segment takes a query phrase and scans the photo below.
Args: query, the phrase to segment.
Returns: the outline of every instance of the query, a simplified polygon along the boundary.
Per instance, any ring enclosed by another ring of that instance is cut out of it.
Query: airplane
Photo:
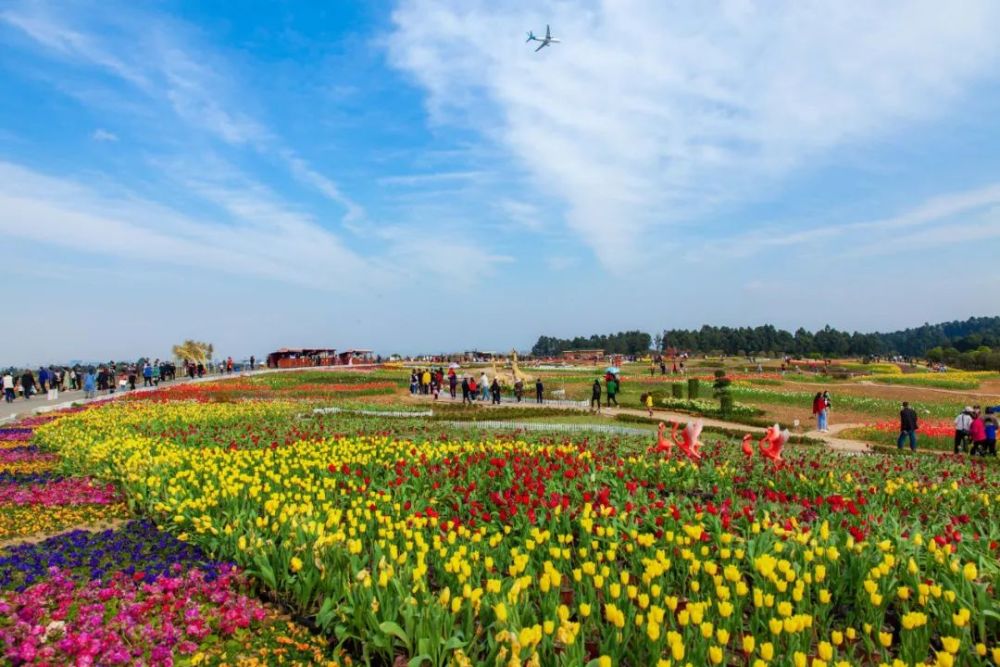
[[[542,43],[535,50],[535,52],[539,51],[550,44],[555,43],[560,43],[559,39],[552,38],[549,25],[546,25],[546,35],[544,39],[540,39],[534,36],[533,32],[529,31],[526,43],[532,41],[537,41]]]

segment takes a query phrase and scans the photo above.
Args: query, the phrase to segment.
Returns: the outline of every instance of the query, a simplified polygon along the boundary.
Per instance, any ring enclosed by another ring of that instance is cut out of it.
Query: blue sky
[[[947,8],[936,2],[839,3],[827,2],[490,2],[486,0],[400,0],[396,2],[15,2],[0,2],[0,237],[6,277],[1,363],[166,354],[171,344],[188,337],[213,341],[220,353],[241,356],[293,345],[366,346],[386,353],[529,347],[537,336],[721,324],[889,329],[995,312],[1000,222],[1000,3],[972,0]],[[564,43],[537,53],[523,41],[526,30],[543,31],[547,21]]]

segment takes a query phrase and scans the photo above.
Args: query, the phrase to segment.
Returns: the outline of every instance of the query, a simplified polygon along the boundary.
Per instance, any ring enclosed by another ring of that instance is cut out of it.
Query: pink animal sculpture
[[[769,427],[765,433],[764,437],[759,441],[759,447],[761,455],[775,462],[780,462],[782,449],[790,437],[790,433],[787,429],[781,430],[779,424],[775,423],[773,427]]]
[[[680,451],[693,462],[699,461],[702,457],[700,450],[702,443],[698,440],[703,427],[701,419],[687,424],[679,441],[676,437],[676,433],[678,426],[675,421],[671,436]]]
[[[658,435],[656,447],[654,449],[655,452],[669,455],[673,446],[673,442],[665,436],[665,429],[666,427],[664,423],[660,422],[658,426]]]

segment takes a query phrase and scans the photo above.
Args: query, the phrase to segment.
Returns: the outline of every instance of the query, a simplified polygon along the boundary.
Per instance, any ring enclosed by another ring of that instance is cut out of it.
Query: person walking
[[[417,371],[413,369],[410,376],[410,391],[411,395],[416,395],[418,391],[418,387],[419,385]]]
[[[956,454],[965,449],[965,444],[968,437],[972,421],[972,406],[967,406],[954,420],[955,429],[953,451]]]
[[[817,430],[820,432],[826,432],[826,404],[821,392],[817,392],[814,398],[813,403],[812,410],[817,420]]]
[[[591,413],[595,411],[595,405],[597,414],[600,414],[602,388],[600,382],[600,378],[596,378],[592,386],[592,396],[590,404]]]
[[[135,364],[130,364],[127,371],[127,378],[128,386],[130,391],[134,391],[136,389],[137,375],[137,369]]]
[[[618,390],[618,380],[613,376],[606,381],[607,389],[607,407],[611,407],[611,404],[614,403],[615,407],[619,407],[616,398]]]
[[[969,435],[972,441],[972,446],[970,452],[971,455],[977,455],[984,456],[986,452],[986,442],[987,436],[986,434],[985,423],[977,406],[973,412],[972,418],[969,429]]]
[[[490,385],[489,378],[484,370],[481,374],[479,381],[479,387],[481,392],[480,399],[484,401],[488,399],[490,390]]]
[[[431,375],[429,370],[425,369],[421,375],[421,393],[425,395],[429,395],[430,389]]]
[[[911,408],[908,402],[904,401],[900,413],[900,433],[897,442],[897,448],[902,450],[904,441],[908,438],[911,451],[916,451],[917,444],[916,433],[918,429],[918,417],[916,411]]]
[[[6,403],[13,403],[15,398],[14,385],[14,380],[12,372],[9,370],[3,374],[1,382],[4,395],[4,399]]]
[[[995,408],[991,407],[987,407],[985,411],[984,426],[986,436],[985,443],[985,454],[991,456],[996,456],[996,440],[998,425]]]
[[[543,403],[543,392],[544,388],[541,378],[537,378],[535,383],[536,395],[536,403],[541,404]]]
[[[494,378],[493,382],[490,388],[492,393],[492,403],[495,405],[499,405],[501,402],[501,388],[498,379]]]
[[[522,401],[524,390],[523,382],[521,379],[517,379],[514,384],[514,392],[517,404]]]
[[[823,399],[825,407],[824,428],[827,431],[829,431],[829,423],[830,415],[832,411],[832,401],[828,390],[823,390]]]
[[[40,393],[43,394],[47,392],[47,385],[49,381],[49,373],[47,369],[43,367],[40,367],[38,373],[38,384],[40,388]]]
[[[88,369],[83,379],[83,383],[84,397],[88,399],[95,397],[96,393],[95,389],[96,385],[96,380],[93,368]]]
[[[463,405],[467,403],[471,405],[472,401],[470,397],[470,388],[469,377],[463,378],[461,386],[462,390]]]
[[[249,366],[251,372],[255,370],[256,360],[254,355],[251,355],[249,362]]]
[[[457,378],[456,374],[452,371],[449,371],[449,385],[450,395],[452,399],[456,398]]]
[[[26,370],[21,379],[21,388],[25,400],[29,400],[35,389],[35,380],[31,370]]]
[[[645,393],[644,402],[648,412],[648,415],[651,419],[653,416],[653,396],[651,392]]]
[[[148,359],[144,364],[142,371],[144,382],[144,387],[149,387],[153,386],[152,380],[153,378],[153,368]]]

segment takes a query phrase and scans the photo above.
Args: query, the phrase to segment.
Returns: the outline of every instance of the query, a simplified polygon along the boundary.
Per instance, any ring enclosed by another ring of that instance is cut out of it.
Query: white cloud
[[[119,137],[115,134],[102,128],[98,128],[92,133],[91,137],[94,141],[101,142],[119,142]]]
[[[923,247],[965,236],[956,225],[956,220],[976,219],[976,234],[970,234],[967,238],[982,238],[984,230],[989,238],[1000,233],[1000,217],[995,209],[1000,205],[1000,182],[975,189],[938,195],[894,216],[879,219],[840,224],[829,224],[793,231],[776,228],[767,228],[729,238],[716,240],[708,251],[693,249],[689,251],[687,257],[694,260],[716,257],[743,257],[775,249],[822,245],[829,252],[831,247],[841,248],[838,253],[859,254],[859,248],[865,248],[864,254],[875,254],[900,250],[918,243]],[[966,232],[971,229],[966,222]]]
[[[579,262],[578,258],[566,256],[549,256],[545,261],[549,269],[553,271],[564,271],[576,266]]]
[[[468,291],[494,275],[499,266],[514,261],[509,257],[491,252],[450,229],[387,227],[376,228],[377,249],[366,255],[351,249],[312,214],[281,199],[272,189],[252,180],[228,164],[209,155],[196,163],[157,161],[154,165],[172,182],[219,211],[195,217],[121,189],[113,183],[102,189],[67,178],[52,177],[12,163],[0,162],[0,238],[21,239],[84,253],[166,266],[196,268],[339,293],[408,288],[428,278],[444,291]]]
[[[0,235],[99,255],[250,276],[331,291],[353,291],[361,278],[378,282],[378,275],[369,275],[368,262],[343,246],[339,240],[304,214],[288,209],[263,188],[249,184],[200,183],[199,194],[223,208],[228,215],[214,219],[188,217],[155,202],[133,197],[111,196],[67,179],[53,178],[10,163],[0,162]]]
[[[496,3],[485,0],[402,0],[393,17],[395,28],[387,40],[391,63],[411,74],[428,93],[428,107],[436,123],[468,123],[511,154],[545,191],[566,203],[568,223],[608,266],[625,266],[644,251],[637,240],[678,221],[690,221],[718,209],[722,203],[744,200],[780,183],[790,172],[838,147],[884,135],[944,111],[972,82],[995,75],[999,53],[1000,3],[977,0],[946,6],[933,0],[899,3],[750,2],[666,3],[655,0]],[[564,42],[537,53],[523,43],[524,30],[542,28],[547,21]]]
[[[379,261],[381,272],[405,275],[408,280],[432,279],[442,287],[457,291],[467,291],[495,275],[501,266],[514,263],[513,257],[494,253],[448,229],[428,230],[411,227],[391,226],[379,228],[376,233],[388,243],[386,254]]]
[[[246,146],[280,160],[298,181],[314,189],[345,209],[343,223],[350,224],[365,216],[363,208],[344,193],[333,181],[316,170],[246,109],[253,97],[244,90],[234,69],[221,54],[198,42],[190,28],[160,15],[135,13],[120,7],[104,12],[91,12],[75,17],[72,11],[55,11],[43,2],[19,5],[0,13],[0,20],[18,29],[52,54],[74,65],[92,67],[115,76],[142,93],[153,107],[167,110],[183,123],[192,134],[203,134],[232,146]]]
[[[543,213],[538,207],[530,203],[506,198],[499,200],[497,206],[504,216],[509,220],[518,226],[528,230],[536,231],[541,229],[544,224]]]
[[[403,186],[424,186],[440,183],[470,181],[480,180],[486,173],[481,171],[445,171],[441,172],[434,172],[380,177],[379,183],[384,185]]]

